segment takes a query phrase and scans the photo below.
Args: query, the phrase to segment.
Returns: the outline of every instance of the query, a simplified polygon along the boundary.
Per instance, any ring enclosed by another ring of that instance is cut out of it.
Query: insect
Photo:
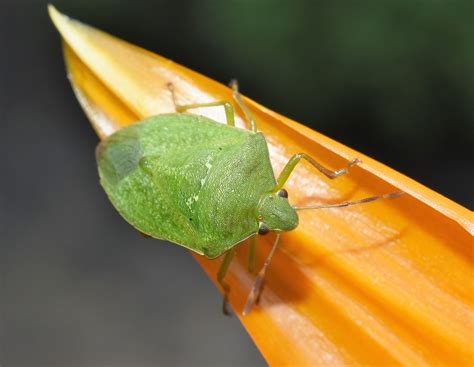
[[[301,152],[292,156],[278,177],[274,176],[270,161],[267,143],[263,134],[258,132],[255,121],[239,94],[237,82],[232,80],[233,98],[246,117],[251,129],[235,128],[233,107],[229,101],[183,105],[177,104],[173,84],[168,84],[177,113],[163,114],[147,118],[118,131],[99,144],[96,153],[100,182],[112,203],[124,219],[144,235],[178,244],[210,259],[225,254],[216,278],[224,291],[223,310],[227,313],[226,307],[228,294],[230,289],[224,278],[235,251],[236,245],[250,238],[249,257],[249,270],[255,266],[256,236],[275,231],[276,236],[272,249],[257,277],[248,297],[243,313],[247,314],[259,296],[265,274],[278,244],[281,232],[294,230],[298,225],[297,210],[340,207],[396,196],[396,193],[332,205],[295,207],[290,204],[284,185],[299,162],[304,159],[326,176],[332,179],[347,173],[349,168],[358,163],[359,159],[353,159],[344,168],[334,171],[324,167],[311,157]],[[194,108],[224,106],[227,124],[222,124],[205,117],[183,112]]]

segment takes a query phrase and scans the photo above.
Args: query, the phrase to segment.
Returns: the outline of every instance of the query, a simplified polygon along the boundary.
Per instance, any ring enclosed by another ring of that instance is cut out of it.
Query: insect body
[[[248,130],[235,127],[232,105],[226,101],[181,106],[176,104],[173,87],[169,85],[177,111],[182,112],[196,107],[223,106],[226,110],[227,126],[201,116],[179,113],[166,114],[151,117],[116,132],[99,145],[96,152],[100,182],[114,206],[125,219],[139,231],[149,236],[178,244],[209,258],[213,258],[225,253],[217,278],[224,290],[224,313],[229,286],[223,280],[238,243],[250,237],[249,269],[253,268],[255,260],[256,235],[275,231],[277,235],[271,251],[253,286],[243,312],[247,313],[259,295],[266,270],[278,244],[281,232],[295,229],[298,224],[297,210],[345,206],[394,196],[394,194],[331,205],[300,207],[294,207],[289,204],[287,191],[282,188],[300,159],[304,159],[329,178],[334,178],[346,173],[349,167],[357,163],[357,159],[352,160],[346,167],[336,171],[329,170],[310,157],[302,153],[296,154],[290,159],[278,177],[274,178],[265,137],[256,130],[256,124],[239,95],[236,82],[232,82],[233,97],[246,116],[252,128]]]
[[[270,230],[284,231],[294,229],[299,221],[295,210],[286,199],[271,192],[276,183],[270,163],[266,141],[262,134],[217,123],[205,117],[188,114],[166,114],[148,118],[121,130],[99,145],[97,155],[101,183],[115,207],[126,220],[140,231],[152,237],[166,240],[181,245],[209,258],[215,258],[230,249],[236,244],[258,232],[260,222]]]

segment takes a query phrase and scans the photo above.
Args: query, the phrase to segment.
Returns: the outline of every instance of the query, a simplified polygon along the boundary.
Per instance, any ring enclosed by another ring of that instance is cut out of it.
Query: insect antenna
[[[278,246],[279,241],[280,237],[280,233],[277,233],[273,246],[269,254],[266,259],[262,268],[257,275],[251,290],[249,294],[244,308],[242,312],[244,316],[248,314],[255,301],[259,299],[262,288],[263,282],[267,269],[271,262],[271,260]]]
[[[298,211],[301,210],[315,209],[330,208],[345,207],[360,204],[376,201],[382,199],[393,199],[400,196],[405,193],[401,191],[394,192],[378,196],[374,196],[361,199],[353,201],[347,201],[335,204],[320,205],[298,206],[294,206],[293,208]]]

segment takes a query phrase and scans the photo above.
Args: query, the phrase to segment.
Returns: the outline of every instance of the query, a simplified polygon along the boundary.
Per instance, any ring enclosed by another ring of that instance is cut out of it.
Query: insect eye
[[[279,197],[288,198],[288,194],[287,190],[283,189],[282,189],[278,191],[277,194]]]
[[[269,233],[269,228],[262,222],[260,222],[259,225],[258,234],[261,235],[267,235],[265,234]]]

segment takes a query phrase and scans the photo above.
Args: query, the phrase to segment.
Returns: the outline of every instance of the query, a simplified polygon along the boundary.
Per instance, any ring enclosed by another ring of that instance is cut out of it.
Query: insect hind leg
[[[198,108],[203,107],[210,107],[223,106],[225,111],[226,119],[227,124],[231,126],[235,126],[234,110],[231,103],[228,101],[219,101],[207,103],[201,103],[181,105],[177,103],[174,87],[173,83],[168,83],[167,86],[170,91],[172,95],[172,99],[175,106],[176,112],[184,112],[190,109]]]
[[[233,98],[246,117],[247,121],[250,125],[251,130],[255,132],[257,131],[256,123],[254,118],[250,111],[244,102],[239,91],[238,83],[236,79],[232,79],[229,84],[232,89],[233,93]]]

